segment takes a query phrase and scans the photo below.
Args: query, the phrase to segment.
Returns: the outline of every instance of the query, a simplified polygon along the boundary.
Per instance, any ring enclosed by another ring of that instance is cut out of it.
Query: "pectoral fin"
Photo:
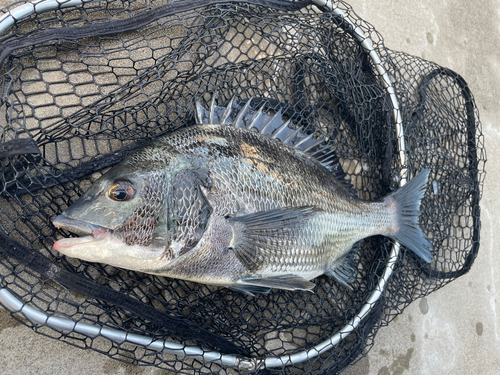
[[[272,258],[280,257],[285,253],[290,243],[294,243],[293,237],[297,235],[297,230],[301,228],[306,224],[308,220],[319,212],[318,208],[311,206],[305,206],[294,208],[285,208],[275,209],[227,219],[233,230],[233,236],[230,249],[245,266],[250,271],[255,271],[259,269],[268,262]]]

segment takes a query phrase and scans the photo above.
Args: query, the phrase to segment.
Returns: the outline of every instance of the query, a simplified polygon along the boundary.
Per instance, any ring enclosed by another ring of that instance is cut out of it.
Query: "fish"
[[[425,262],[432,262],[432,245],[419,226],[420,206],[427,189],[429,170],[425,168],[401,188],[376,201],[360,200],[343,174],[335,150],[285,119],[281,111],[267,111],[263,105],[257,109],[251,108],[252,99],[239,103],[234,96],[225,107],[217,105],[214,94],[207,110],[198,100],[194,106],[195,124],[160,137],[133,153],[100,177],[81,197],[53,220],[53,225],[80,236],[58,239],[52,248],[66,256],[155,275],[230,288],[252,295],[269,292],[274,288],[288,290],[312,290],[316,284],[310,280],[324,274],[335,279],[339,284],[349,288],[357,276],[356,258],[360,241],[371,236],[382,235],[402,244]]]

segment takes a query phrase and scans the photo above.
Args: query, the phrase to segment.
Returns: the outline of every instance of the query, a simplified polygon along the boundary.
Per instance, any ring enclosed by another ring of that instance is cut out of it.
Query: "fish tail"
[[[409,182],[400,189],[389,196],[396,202],[397,212],[397,229],[392,235],[392,237],[408,248],[425,261],[430,263],[432,259],[431,251],[432,245],[423,233],[418,223],[419,217],[421,213],[420,209],[421,201],[426,191],[429,173],[429,169],[424,169]]]

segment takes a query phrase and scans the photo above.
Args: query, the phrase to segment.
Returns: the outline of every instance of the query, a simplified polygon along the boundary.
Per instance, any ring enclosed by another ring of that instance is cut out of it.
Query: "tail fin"
[[[400,189],[390,195],[396,202],[398,209],[398,218],[399,230],[392,237],[407,247],[426,262],[430,263],[432,259],[431,251],[432,247],[431,243],[424,235],[418,224],[418,219],[420,215],[420,204],[426,190],[428,180],[429,170],[425,168],[409,182]]]

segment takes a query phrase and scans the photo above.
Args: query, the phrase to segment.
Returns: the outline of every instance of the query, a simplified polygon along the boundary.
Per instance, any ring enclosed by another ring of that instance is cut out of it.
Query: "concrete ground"
[[[482,230],[480,253],[471,272],[451,284],[410,306],[393,322],[379,331],[374,346],[369,355],[344,372],[350,375],[469,374],[500,375],[500,253],[496,244],[500,239],[494,225],[500,218],[500,188],[498,160],[500,155],[500,31],[500,0],[484,0],[480,2],[469,0],[444,1],[426,0],[379,1],[350,0],[352,7],[382,34],[388,47],[422,57],[459,72],[469,84],[476,99],[482,121],[488,158],[486,179],[481,207]],[[108,358],[95,352],[81,350],[34,333],[11,318],[5,310],[0,309],[0,374],[159,374],[165,372],[152,368],[134,367]],[[0,0],[0,6],[10,2]]]

